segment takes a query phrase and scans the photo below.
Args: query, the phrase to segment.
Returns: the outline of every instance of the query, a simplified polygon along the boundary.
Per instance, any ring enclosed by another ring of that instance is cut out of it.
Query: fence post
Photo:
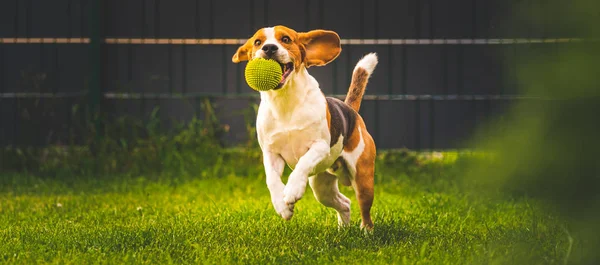
[[[101,107],[100,104],[102,95],[101,91],[102,87],[102,24],[101,20],[102,8],[101,0],[91,0],[88,12],[89,14],[89,22],[88,20],[90,38],[89,49],[89,81],[88,85],[89,89],[89,118],[92,118],[94,129],[96,133],[96,140],[100,137],[100,119],[99,115]]]

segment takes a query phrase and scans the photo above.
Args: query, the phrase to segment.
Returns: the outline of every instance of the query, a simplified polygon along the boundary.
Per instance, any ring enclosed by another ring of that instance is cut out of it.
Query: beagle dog
[[[236,63],[260,57],[275,60],[280,63],[283,73],[279,84],[275,89],[260,92],[261,100],[258,111],[256,124],[257,136],[262,152],[267,184],[275,210],[284,220],[291,220],[295,203],[303,197],[308,182],[311,187],[315,197],[320,203],[337,211],[339,226],[347,226],[350,222],[350,200],[338,190],[338,181],[347,186],[352,185],[359,203],[362,218],[361,227],[369,230],[373,228],[370,212],[374,196],[374,171],[376,147],[373,139],[367,130],[364,121],[358,113],[368,80],[378,61],[375,53],[371,53],[363,57],[354,68],[351,83],[345,101],[325,96],[322,92],[316,79],[308,73],[307,68],[314,66],[322,66],[334,60],[341,52],[340,38],[336,32],[324,30],[315,30],[308,32],[297,32],[283,25],[259,29],[245,44],[238,48],[231,61]],[[282,183],[281,176],[286,164],[292,169],[287,184]]]

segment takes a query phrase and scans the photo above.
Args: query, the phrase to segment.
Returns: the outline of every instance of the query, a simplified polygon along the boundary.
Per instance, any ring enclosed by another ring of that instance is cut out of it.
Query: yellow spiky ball
[[[257,58],[248,62],[245,69],[245,78],[248,85],[253,89],[257,91],[265,91],[273,89],[277,87],[281,80],[282,76],[282,70],[280,64],[276,61],[271,59]]]

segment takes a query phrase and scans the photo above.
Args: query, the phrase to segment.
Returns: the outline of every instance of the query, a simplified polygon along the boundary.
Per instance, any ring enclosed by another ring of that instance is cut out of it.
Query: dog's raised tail
[[[362,58],[356,65],[354,69],[350,86],[345,101],[345,103],[351,106],[354,110],[358,112],[360,108],[361,103],[369,78],[374,70],[378,62],[378,59],[376,53],[369,53]]]

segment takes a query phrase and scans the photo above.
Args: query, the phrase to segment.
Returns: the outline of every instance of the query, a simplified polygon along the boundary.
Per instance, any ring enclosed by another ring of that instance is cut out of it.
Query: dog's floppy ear
[[[341,43],[339,35],[333,31],[323,30],[315,30],[304,33],[299,33],[298,36],[299,40],[304,46],[306,51],[304,60],[307,68],[311,66],[322,66],[334,60],[341,52]]]
[[[253,38],[251,38],[247,40],[245,44],[239,47],[236,52],[233,56],[232,58],[232,62],[237,63],[241,62],[242,61],[246,61],[250,59],[253,45],[253,41],[252,43]]]

